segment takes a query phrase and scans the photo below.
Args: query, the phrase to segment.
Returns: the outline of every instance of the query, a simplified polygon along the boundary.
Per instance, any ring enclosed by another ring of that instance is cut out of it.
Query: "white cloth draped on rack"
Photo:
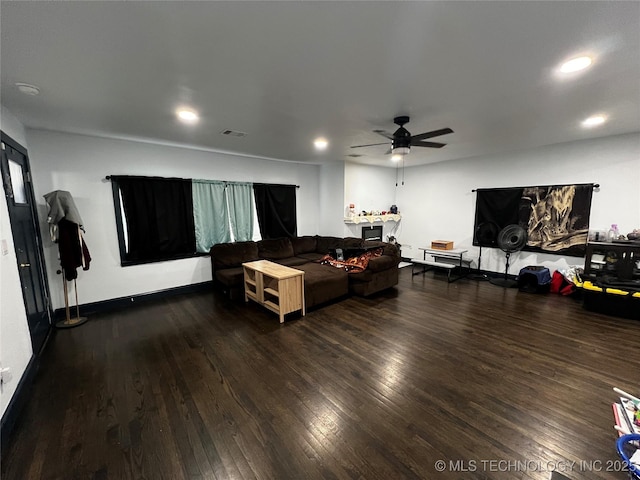
[[[79,228],[85,231],[83,222],[72,196],[68,191],[57,190],[44,195],[44,197],[49,207],[49,209],[47,221],[49,225],[51,238],[52,242],[57,242],[58,238],[57,226],[60,220],[64,218],[69,221],[77,224]]]

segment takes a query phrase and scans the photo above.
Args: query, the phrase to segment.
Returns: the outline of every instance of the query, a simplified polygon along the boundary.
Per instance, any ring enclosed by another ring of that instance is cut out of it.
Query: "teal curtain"
[[[235,241],[248,241],[253,239],[253,229],[255,210],[253,196],[253,187],[251,183],[228,182],[227,187],[227,197],[231,227]]]
[[[228,218],[229,219],[227,203],[225,197],[225,181],[192,180],[193,208],[197,252],[201,252],[208,253],[212,245],[219,243],[231,242],[231,237]]]

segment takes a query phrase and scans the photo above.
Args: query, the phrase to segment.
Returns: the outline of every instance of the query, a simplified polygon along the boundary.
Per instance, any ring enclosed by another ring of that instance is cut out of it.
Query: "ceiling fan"
[[[427,147],[434,148],[442,148],[447,144],[436,142],[430,142],[425,140],[435,137],[448,134],[453,133],[453,129],[445,128],[412,136],[403,126],[411,121],[409,116],[399,116],[394,118],[394,123],[400,127],[392,134],[384,130],[374,130],[373,132],[385,137],[391,141],[391,148],[385,154],[393,153],[395,155],[406,155],[409,153],[411,146]],[[390,142],[351,146],[351,148],[357,148],[382,145],[386,145]]]

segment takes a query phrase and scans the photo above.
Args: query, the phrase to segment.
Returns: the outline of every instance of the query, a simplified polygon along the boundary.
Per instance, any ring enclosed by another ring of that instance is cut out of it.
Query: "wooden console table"
[[[423,253],[423,259],[412,259],[412,275],[424,273],[432,268],[442,268],[448,271],[447,279],[449,283],[453,282],[467,275],[470,270],[470,260],[463,258],[463,255],[469,250],[463,249],[452,249],[446,250],[426,248],[419,248]],[[455,267],[459,268],[459,274],[452,279],[451,272]],[[422,265],[422,270],[417,272],[413,271],[416,265]],[[427,260],[427,253],[434,259],[432,260]],[[462,269],[466,268],[466,272]]]
[[[305,316],[304,285],[304,271],[288,267],[266,260],[242,263],[244,271],[244,280],[245,302],[251,299],[279,315],[280,323],[284,323],[284,315],[301,309],[302,316]]]

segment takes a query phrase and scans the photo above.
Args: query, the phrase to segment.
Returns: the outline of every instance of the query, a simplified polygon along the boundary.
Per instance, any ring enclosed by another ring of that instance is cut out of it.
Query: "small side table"
[[[244,277],[245,302],[251,299],[279,315],[280,323],[284,323],[284,315],[299,310],[304,317],[305,315],[304,282],[304,271],[299,270],[265,260],[260,260],[252,262],[243,263]]]
[[[463,255],[469,250],[465,249],[458,249],[442,250],[422,247],[418,249],[423,251],[423,259],[412,259],[412,274],[415,275],[426,272],[434,268],[442,268],[448,270],[447,279],[449,283],[453,282],[468,275],[470,268],[470,260],[463,258]],[[459,274],[452,278],[450,272],[456,268],[459,268]],[[415,265],[421,265],[423,270],[416,272],[414,271]],[[432,260],[427,260],[427,253],[434,259]]]

